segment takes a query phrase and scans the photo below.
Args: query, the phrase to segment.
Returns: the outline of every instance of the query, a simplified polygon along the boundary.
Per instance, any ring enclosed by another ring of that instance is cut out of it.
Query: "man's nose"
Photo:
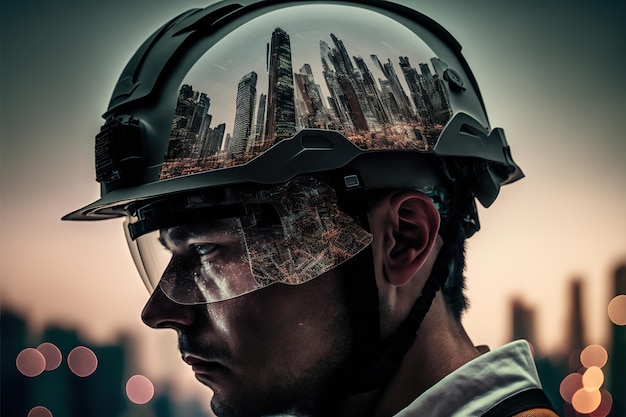
[[[155,328],[172,328],[176,329],[191,325],[194,319],[195,310],[194,306],[181,304],[175,302],[165,295],[158,285],[144,307],[141,316],[144,323],[150,327]]]

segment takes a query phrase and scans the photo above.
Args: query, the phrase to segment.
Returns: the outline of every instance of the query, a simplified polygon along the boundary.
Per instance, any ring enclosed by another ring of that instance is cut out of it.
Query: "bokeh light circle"
[[[560,394],[564,401],[568,403],[572,403],[572,398],[575,393],[579,390],[583,388],[582,375],[578,373],[571,373],[564,378],[561,383],[559,389]]]
[[[572,371],[577,371],[581,368],[582,364],[580,362],[580,358],[581,350],[576,350],[572,352],[571,352],[568,359],[569,369]]]
[[[590,391],[584,388],[580,388],[572,397],[572,404],[575,410],[580,413],[584,414],[588,414],[592,412],[598,408],[601,402],[601,394],[599,390]]]
[[[599,345],[589,345],[582,351],[580,356],[580,360],[583,366],[587,368],[594,366],[601,368],[607,363],[608,359],[608,354],[606,350],[603,346]]]
[[[610,319],[614,324],[623,326],[626,325],[626,295],[616,295],[610,302],[608,306],[608,315]]]
[[[600,390],[601,398],[601,402],[598,408],[589,414],[589,417],[607,417],[611,411],[613,403],[613,399],[610,393],[605,389]]]
[[[30,377],[34,377],[40,375],[45,369],[46,361],[42,353],[37,350],[33,348],[24,348],[18,355],[16,359],[16,365],[19,371],[24,375]]]
[[[151,381],[146,377],[142,375],[134,375],[127,381],[126,388],[126,393],[130,401],[137,404],[144,404],[148,402],[153,398],[154,394],[154,387]]]
[[[96,370],[98,363],[97,357],[93,351],[86,347],[82,346],[78,346],[69,353],[67,358],[68,366],[73,373],[80,377],[86,377],[92,374]]]
[[[27,417],[53,417],[52,413],[45,407],[41,406],[36,406],[31,409],[28,414]]]
[[[45,360],[45,370],[50,371],[58,368],[62,361],[62,356],[61,352],[57,346],[48,342],[46,342],[39,345],[36,349],[44,356]]]
[[[592,366],[583,373],[582,380],[583,386],[586,390],[590,391],[599,390],[602,385],[604,381],[604,375],[601,369],[596,366]]]

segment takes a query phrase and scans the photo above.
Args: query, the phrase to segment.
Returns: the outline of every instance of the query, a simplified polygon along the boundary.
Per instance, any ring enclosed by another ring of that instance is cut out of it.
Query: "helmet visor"
[[[229,189],[217,200],[215,193],[182,197],[178,202],[154,202],[135,209],[135,214],[126,225],[126,236],[135,262],[145,284],[151,292],[159,285],[162,291],[175,302],[183,304],[199,304],[227,300],[278,283],[293,285],[302,284],[332,269],[368,246],[372,237],[350,217],[338,209],[334,189],[312,178],[301,177],[283,185],[250,191],[243,189]]]
[[[186,75],[179,90],[166,156],[160,172],[160,180],[244,164],[280,141],[291,138],[302,129],[324,129],[337,131],[362,149],[382,149],[431,151],[453,113],[443,75],[447,66],[417,34],[399,22],[366,8],[332,4],[310,4],[284,7],[255,17],[236,28],[210,47]]]

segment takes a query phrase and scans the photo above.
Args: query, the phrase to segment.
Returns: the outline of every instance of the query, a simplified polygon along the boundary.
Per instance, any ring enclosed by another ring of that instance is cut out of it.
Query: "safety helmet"
[[[524,176],[513,160],[502,129],[490,127],[479,88],[456,40],[436,22],[405,6],[380,0],[334,1],[251,0],[247,1],[225,1],[183,13],[156,31],[135,53],[118,80],[95,145],[96,177],[101,186],[101,198],[65,216],[63,220],[97,220],[124,216],[130,219],[125,229],[139,268],[149,287],[169,285],[162,265],[158,273],[149,271],[154,250],[137,244],[145,235],[208,218],[230,219],[226,229],[232,230],[232,239],[245,249],[244,257],[255,278],[241,288],[220,288],[197,295],[197,286],[182,289],[178,283],[166,294],[176,301],[194,303],[227,299],[265,286],[269,276],[288,269],[286,283],[306,282],[360,252],[370,242],[368,233],[350,224],[352,220],[319,201],[350,202],[350,197],[388,189],[416,189],[435,195],[439,185],[453,185],[479,200],[487,208],[495,199],[501,186]],[[319,237],[327,242],[325,249],[297,257],[292,252],[254,261],[255,254],[277,252],[281,245],[303,245],[313,223],[302,226],[304,219],[317,218]],[[284,234],[269,248],[250,249],[255,234],[274,235],[278,224]],[[473,200],[465,219],[468,237],[479,227]],[[286,206],[287,197],[301,190],[298,208]],[[326,267],[316,270],[310,269],[322,259]],[[328,231],[349,230],[340,237]],[[322,207],[311,214],[304,206]],[[268,273],[268,264],[278,269]]]

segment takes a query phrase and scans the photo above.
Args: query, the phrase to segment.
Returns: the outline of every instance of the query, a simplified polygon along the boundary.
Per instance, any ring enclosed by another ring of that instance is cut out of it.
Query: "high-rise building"
[[[572,281],[570,291],[570,298],[571,302],[570,306],[569,323],[569,343],[568,352],[574,352],[582,350],[585,346],[584,321],[582,307],[582,282],[579,278]]]
[[[225,123],[221,123],[213,129],[209,128],[204,141],[200,156],[200,159],[209,158],[219,153],[222,149],[223,142],[225,129]]]
[[[343,92],[338,80],[337,74],[334,69],[333,61],[334,59],[332,50],[326,42],[320,39],[320,53],[323,71],[322,72],[326,85],[330,93],[330,96],[328,100],[334,115],[338,121],[338,126],[340,130],[345,131],[353,128],[352,122],[349,116],[349,111],[347,107],[347,102],[343,97]]]
[[[612,344],[610,351],[610,364],[608,389],[613,397],[613,405],[610,416],[622,416],[626,415],[626,397],[622,394],[626,393],[626,326],[622,326],[615,324],[611,324]],[[616,268],[614,278],[614,287],[613,296],[622,295],[626,295],[626,264],[622,264]]]
[[[361,74],[365,93],[370,108],[375,116],[377,124],[382,125],[389,123],[390,118],[386,111],[385,107],[381,98],[380,91],[376,85],[375,79],[366,64],[363,58],[355,55],[354,60]]]
[[[511,340],[526,339],[531,345],[535,346],[535,310],[529,307],[520,299],[515,299],[512,303],[512,331]]]
[[[256,102],[256,92],[257,76],[256,72],[252,71],[241,78],[238,84],[236,100],[236,105],[232,139],[230,145],[229,152],[235,157],[241,157],[246,151],[248,147],[248,142],[251,136],[252,124]]]
[[[423,72],[425,67],[429,76],[430,74],[427,65],[423,63],[419,64],[422,74],[419,73],[416,68],[412,67],[408,57],[400,57],[399,58],[399,64],[403,72],[406,81],[409,88],[411,97],[417,111],[420,122],[424,125],[432,125],[432,118],[433,108],[429,93],[426,89],[427,82],[425,82]]]
[[[338,39],[335,35],[331,33],[330,36],[332,40],[335,45],[337,53],[333,55],[335,55],[336,61],[336,65],[340,67],[336,69],[337,72],[346,74],[351,76],[354,72],[354,68],[350,59],[350,57],[342,41]]]
[[[255,126],[254,143],[258,144],[264,141],[265,137],[265,119],[266,105],[267,95],[262,93],[260,96],[259,101]]]
[[[289,35],[282,28],[276,28],[272,34],[271,41],[268,51],[269,86],[267,100],[266,134],[265,135],[266,139],[275,142],[292,137],[295,133],[295,120],[294,89],[292,68],[291,47]]]
[[[400,113],[401,116],[404,121],[409,121],[413,119],[412,109],[407,96],[398,78],[392,63],[389,59],[385,64],[382,64],[376,55],[372,53],[371,58],[385,76],[389,84],[391,91],[394,96],[394,100],[397,105],[397,109]]]

